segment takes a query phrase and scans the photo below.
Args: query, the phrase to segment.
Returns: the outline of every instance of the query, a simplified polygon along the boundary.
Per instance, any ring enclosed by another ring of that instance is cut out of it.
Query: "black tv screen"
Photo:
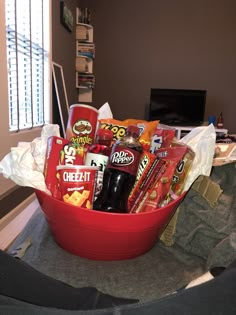
[[[198,126],[203,124],[204,120],[205,107],[207,91],[205,90],[199,90],[177,89],[171,89],[151,88],[150,99],[149,115],[148,120],[160,120],[160,123],[165,124],[172,126]]]

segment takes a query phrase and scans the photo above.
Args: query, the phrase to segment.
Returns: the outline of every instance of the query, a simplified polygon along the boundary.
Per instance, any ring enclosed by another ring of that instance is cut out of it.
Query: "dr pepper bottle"
[[[126,213],[128,212],[128,198],[132,188],[133,188],[136,178],[137,171],[141,155],[143,148],[139,141],[139,136],[140,132],[138,127],[133,125],[128,127],[124,136],[113,145],[111,154],[104,172],[102,189],[94,203],[93,208],[97,210],[109,212]]]

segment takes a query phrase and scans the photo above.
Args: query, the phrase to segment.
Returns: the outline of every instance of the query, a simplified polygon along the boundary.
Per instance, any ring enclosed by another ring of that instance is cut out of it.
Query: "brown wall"
[[[92,11],[92,21],[95,27],[94,34],[96,46],[96,55],[95,64],[96,80],[94,106],[99,107],[104,103],[108,101],[116,118],[121,119],[130,117],[145,118],[145,108],[149,101],[150,87],[173,88],[208,89],[205,119],[210,114],[218,115],[223,110],[225,121],[225,126],[232,133],[236,133],[235,121],[236,113],[235,99],[236,77],[236,21],[235,17],[236,7],[236,0],[200,0],[196,1],[182,0],[175,1],[165,0],[153,0],[143,1],[129,0],[125,1],[105,0],[80,0],[80,6],[89,6]]]
[[[105,0],[67,0],[68,5],[74,9],[77,3],[84,7],[90,7],[92,14],[92,22],[94,26],[94,35],[96,47],[96,58],[94,64],[96,80],[93,105],[98,108],[108,100],[116,119],[122,119],[130,117],[139,118],[145,118],[145,112],[149,101],[150,87],[172,88],[207,89],[208,93],[205,120],[209,114],[218,115],[220,111],[224,111],[225,127],[232,133],[236,133],[235,121],[236,113],[235,99],[236,73],[236,43],[235,39],[236,27],[235,13],[236,9],[236,0],[201,0],[197,1],[181,0],[176,1],[164,0],[153,0],[143,1],[129,0],[125,1]],[[74,34],[68,33],[59,22],[59,0],[53,0],[53,60],[63,65],[64,69],[69,101],[70,105],[76,101],[74,62],[75,55]]]
[[[75,54],[76,50],[75,45],[75,30],[68,32],[66,28],[60,23],[60,0],[53,0],[52,3],[52,60],[58,64],[62,65],[68,97],[69,105],[77,101],[77,92],[75,86]],[[78,1],[76,0],[67,0],[63,2],[65,2],[74,15],[74,29],[75,27],[76,8]]]

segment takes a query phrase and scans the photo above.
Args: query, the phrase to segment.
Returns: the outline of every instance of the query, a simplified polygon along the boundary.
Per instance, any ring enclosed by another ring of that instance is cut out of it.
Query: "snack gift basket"
[[[211,170],[215,144],[215,130],[213,126],[201,127],[196,128],[181,140],[183,145],[193,149],[195,156],[191,168],[191,175],[187,176],[184,188],[181,193],[176,195],[171,201],[163,206],[158,207],[150,205],[148,211],[120,213],[97,211],[91,209],[92,203],[88,207],[76,206],[61,200],[54,192],[54,188],[58,186],[56,166],[65,162],[65,148],[70,140],[60,138],[59,125],[45,125],[42,130],[41,137],[35,139],[30,143],[18,143],[0,162],[0,172],[3,176],[12,180],[18,185],[33,187],[42,210],[44,213],[53,237],[62,248],[71,253],[85,258],[97,260],[118,260],[134,258],[150,250],[156,242],[185,196],[190,186],[199,175],[209,176]],[[91,123],[84,128],[86,120],[82,119],[83,129],[86,134],[83,139],[87,139],[87,133],[95,128],[95,119],[93,129]],[[157,128],[156,122],[147,122],[141,120],[141,124],[149,127],[154,125],[156,132],[164,132],[163,128]],[[150,160],[149,165],[154,175],[154,160]],[[76,122],[76,132],[81,128],[81,124],[77,126],[78,122]],[[56,145],[51,139],[58,139],[59,141]],[[134,196],[135,204],[141,204]],[[92,110],[92,116],[97,115],[96,111]],[[150,178],[143,173],[143,178]],[[81,156],[77,154],[80,163]],[[59,157],[64,159],[59,163]],[[83,106],[88,110],[88,105]],[[51,149],[54,144],[54,150]]]

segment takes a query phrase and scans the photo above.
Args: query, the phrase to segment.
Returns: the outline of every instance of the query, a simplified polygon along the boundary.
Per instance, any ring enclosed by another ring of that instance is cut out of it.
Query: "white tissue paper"
[[[211,124],[208,126],[196,127],[185,136],[179,140],[181,142],[189,146],[195,153],[195,157],[190,171],[187,177],[184,187],[184,191],[187,191],[196,179],[201,175],[209,176],[211,172],[213,161],[215,151],[216,135],[215,127]]]
[[[42,128],[41,137],[36,138],[31,142],[19,142],[17,147],[12,147],[10,152],[4,157],[0,163],[0,172],[5,178],[9,178],[18,185],[32,187],[43,191],[50,194],[46,186],[43,173],[47,143],[48,137],[53,136],[60,136],[59,129],[59,125],[50,124],[46,125]]]
[[[108,102],[107,102],[99,108],[98,113],[98,120],[101,119],[108,119],[108,118],[110,119],[111,118],[112,120],[113,116],[113,115],[110,107]]]

